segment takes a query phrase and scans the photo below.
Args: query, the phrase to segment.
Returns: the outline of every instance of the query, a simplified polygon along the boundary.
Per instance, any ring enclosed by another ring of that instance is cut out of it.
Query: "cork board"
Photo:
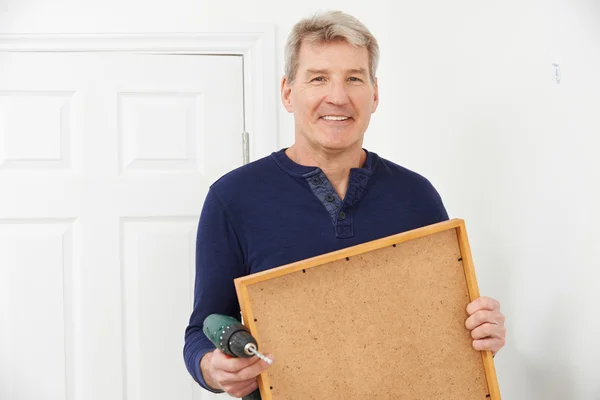
[[[470,333],[465,326],[467,304],[479,296],[464,220],[454,219],[236,279],[235,283],[244,321],[258,342],[260,351],[274,355],[275,363],[258,378],[262,400],[283,400],[420,399],[501,400],[491,352],[476,352],[472,347]]]

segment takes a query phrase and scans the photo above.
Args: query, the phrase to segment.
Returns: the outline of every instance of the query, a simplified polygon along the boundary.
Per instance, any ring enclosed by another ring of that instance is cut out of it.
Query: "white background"
[[[298,19],[324,7],[343,10],[360,18],[379,39],[382,52],[380,71],[381,105],[367,134],[365,147],[427,176],[439,190],[451,216],[466,219],[481,292],[499,299],[507,316],[508,345],[495,359],[503,399],[600,399],[599,365],[600,305],[600,163],[597,154],[600,149],[600,2],[577,0],[483,2],[472,0],[414,2],[410,1],[307,0],[300,2],[259,0],[205,1],[201,0],[141,1],[68,1],[0,0],[0,33],[196,32],[218,24],[272,23],[277,27],[277,77],[283,72],[282,48],[289,29]],[[279,147],[293,142],[293,119],[278,105]],[[555,83],[553,63],[560,64],[561,83]]]

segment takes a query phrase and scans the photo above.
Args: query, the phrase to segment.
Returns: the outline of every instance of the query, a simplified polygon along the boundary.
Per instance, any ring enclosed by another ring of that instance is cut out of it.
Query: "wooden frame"
[[[477,352],[472,347],[470,333],[463,324],[467,317],[465,306],[480,296],[464,221],[460,219],[453,219],[236,279],[235,284],[245,323],[257,340],[262,351],[274,354],[275,363],[258,378],[262,400],[329,399],[421,399],[426,398],[500,400],[500,393],[491,352]]]

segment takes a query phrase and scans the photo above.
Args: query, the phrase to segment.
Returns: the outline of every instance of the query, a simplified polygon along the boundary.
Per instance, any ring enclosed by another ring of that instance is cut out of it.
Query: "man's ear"
[[[291,100],[291,85],[286,76],[284,75],[281,81],[281,98],[283,106],[285,107],[288,112],[292,113],[293,111],[293,106]]]
[[[374,113],[378,107],[379,101],[378,80],[379,79],[375,78],[374,89],[374,95],[372,109],[372,113]]]

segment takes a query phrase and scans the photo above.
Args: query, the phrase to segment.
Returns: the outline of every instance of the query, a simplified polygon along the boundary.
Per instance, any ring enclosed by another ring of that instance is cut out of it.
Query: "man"
[[[196,262],[196,280],[194,309],[186,332],[184,355],[189,372],[205,388],[214,392],[223,391],[240,398],[258,388],[256,377],[269,365],[258,358],[230,359],[214,347],[201,331],[204,317],[215,312],[239,318],[239,307],[233,281],[238,277],[446,220],[448,216],[439,195],[427,179],[363,149],[363,137],[379,101],[376,74],[379,51],[376,39],[358,20],[341,12],[330,12],[301,21],[294,27],[287,41],[285,74],[281,83],[281,98],[286,109],[295,116],[295,143],[290,147],[230,172],[212,185],[206,199],[198,227]],[[504,318],[495,299],[481,298],[468,305],[466,326],[472,333],[474,349],[496,352],[505,344]]]

